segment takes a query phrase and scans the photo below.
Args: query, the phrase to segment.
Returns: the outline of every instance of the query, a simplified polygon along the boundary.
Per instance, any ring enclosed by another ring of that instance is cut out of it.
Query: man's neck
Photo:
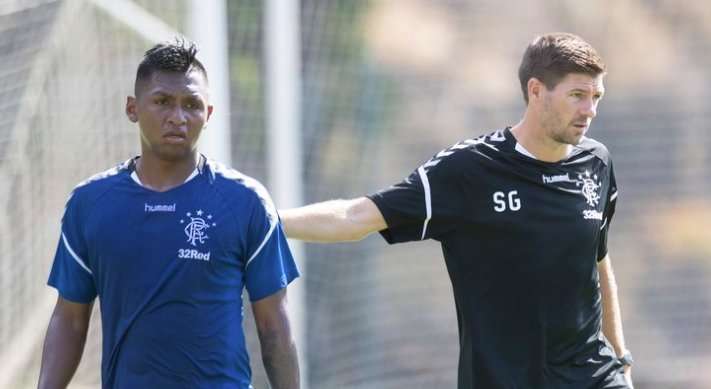
[[[183,184],[190,175],[194,172],[197,167],[198,161],[198,155],[195,151],[191,157],[178,161],[168,161],[160,159],[150,153],[142,153],[141,157],[137,160],[135,169],[142,185],[146,188],[160,192],[164,192]]]
[[[537,159],[547,162],[557,162],[566,158],[571,152],[572,146],[568,144],[560,143],[547,136],[542,128],[533,125],[524,118],[523,120],[510,129],[517,142],[521,145]]]

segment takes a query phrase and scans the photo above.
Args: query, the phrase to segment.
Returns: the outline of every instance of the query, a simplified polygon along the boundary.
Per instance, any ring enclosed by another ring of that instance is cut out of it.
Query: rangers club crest
[[[597,181],[598,177],[597,175],[591,175],[589,171],[587,171],[583,174],[578,174],[578,180],[576,184],[577,186],[581,186],[581,193],[585,198],[589,206],[594,207],[599,203],[600,197],[599,193],[600,185]]]
[[[194,214],[191,212],[187,212],[186,215],[189,220],[183,219],[180,220],[181,225],[187,223],[184,229],[184,231],[187,237],[187,242],[193,246],[197,246],[197,243],[204,244],[205,240],[209,238],[206,232],[209,228],[216,226],[216,223],[212,222],[212,215],[210,214],[203,216],[205,212],[201,210],[197,210]]]

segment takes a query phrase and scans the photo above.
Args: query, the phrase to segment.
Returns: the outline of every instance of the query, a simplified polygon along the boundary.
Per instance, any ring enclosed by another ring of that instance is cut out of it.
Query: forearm
[[[602,330],[605,336],[611,343],[617,355],[620,356],[626,351],[625,341],[623,331],[622,318],[617,289],[617,283],[611,268],[608,268],[607,271],[600,272],[600,285],[602,298],[603,310]],[[609,264],[604,265],[609,267]]]
[[[332,242],[361,240],[370,233],[384,229],[386,225],[380,212],[370,199],[362,198],[350,200],[332,200],[313,204],[298,208],[280,211],[280,216],[287,236],[291,238],[315,242]]]
[[[75,372],[80,361],[86,339],[87,327],[77,323],[73,323],[55,315],[51,320],[48,328],[43,351],[38,389],[43,389],[66,388]]]
[[[615,354],[621,358],[627,351],[623,331],[621,310],[619,301],[616,281],[609,256],[607,256],[597,264],[600,277],[600,286],[603,312],[602,323],[602,329],[603,333],[614,349]],[[632,389],[631,367],[628,365],[624,367],[624,373],[628,384]]]
[[[624,338],[620,311],[618,301],[612,297],[608,300],[603,299],[603,308],[604,312],[603,323],[603,332],[605,336],[611,343],[615,351],[616,355],[621,356],[626,351],[626,347]]]
[[[270,382],[273,389],[290,389],[299,388],[299,370],[297,352],[295,345],[291,336],[266,335],[260,338],[262,345],[262,358],[264,366]]]

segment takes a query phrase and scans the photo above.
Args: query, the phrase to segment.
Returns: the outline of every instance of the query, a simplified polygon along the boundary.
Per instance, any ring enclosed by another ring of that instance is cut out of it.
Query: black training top
[[[607,232],[614,212],[617,190],[609,153],[603,144],[585,137],[566,159],[556,163],[543,162],[519,152],[516,140],[508,128],[475,139],[466,140],[440,152],[400,183],[370,196],[384,216],[389,228],[380,233],[390,243],[429,239],[440,241],[453,287],[459,324],[460,350],[458,387],[462,389],[533,388],[625,388],[620,365],[601,331],[601,298],[599,290],[597,263],[607,255]]]

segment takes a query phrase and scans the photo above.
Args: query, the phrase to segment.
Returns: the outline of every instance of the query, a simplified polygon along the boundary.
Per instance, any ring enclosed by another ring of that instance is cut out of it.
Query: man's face
[[[558,143],[576,145],[589,128],[592,120],[596,115],[598,104],[604,93],[603,78],[602,74],[594,77],[586,74],[576,73],[569,73],[552,90],[548,90],[543,86],[542,91],[541,124],[550,138]]]
[[[127,115],[131,121],[139,123],[142,149],[143,154],[151,154],[159,159],[169,161],[179,161],[193,156],[201,132],[212,112],[212,106],[208,105],[208,94],[206,80],[199,71],[191,71],[187,73],[155,71],[148,79],[141,82],[137,88],[137,96],[128,98],[126,109]]]

